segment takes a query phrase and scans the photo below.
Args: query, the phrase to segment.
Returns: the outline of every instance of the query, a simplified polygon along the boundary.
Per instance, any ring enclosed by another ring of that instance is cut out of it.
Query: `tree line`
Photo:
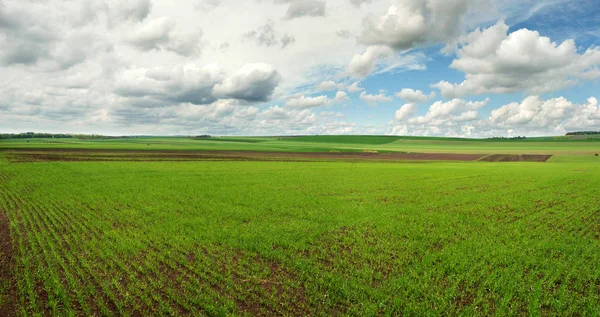
[[[67,138],[90,139],[110,139],[129,138],[126,136],[108,136],[93,134],[59,134],[45,133],[23,132],[25,133],[11,134],[0,134],[0,139],[22,139],[45,138]]]
[[[580,131],[576,132],[572,132],[566,133],[567,136],[578,135],[595,135],[600,134],[600,131]]]

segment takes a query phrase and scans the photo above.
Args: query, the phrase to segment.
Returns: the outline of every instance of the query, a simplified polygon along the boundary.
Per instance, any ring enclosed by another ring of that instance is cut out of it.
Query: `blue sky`
[[[556,135],[575,130],[600,130],[600,107],[597,100],[600,75],[600,10],[596,0],[391,0],[191,0],[187,1],[145,0],[30,1],[0,0],[0,117],[0,132],[36,131],[113,134],[164,134],[263,135],[318,134],[380,134],[479,137],[525,135]]]

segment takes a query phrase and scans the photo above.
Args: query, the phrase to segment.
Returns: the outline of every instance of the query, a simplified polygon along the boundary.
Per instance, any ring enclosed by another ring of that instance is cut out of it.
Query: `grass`
[[[0,149],[21,148],[63,148],[120,150],[188,150],[192,151],[205,150],[230,150],[253,151],[286,152],[327,152],[331,151],[350,152],[361,152],[367,150],[383,152],[457,153],[490,154],[543,154],[575,156],[592,156],[600,151],[600,139],[579,139],[572,137],[554,137],[532,138],[521,140],[469,139],[425,137],[358,136],[304,136],[302,137],[230,137],[203,139],[176,137],[151,137],[124,139],[92,140],[68,139],[22,139],[0,140]]]
[[[6,152],[0,151],[0,214],[10,235],[12,257],[3,255],[3,278],[0,284],[0,311],[26,315],[323,315],[460,315],[477,316],[500,315],[597,315],[600,310],[600,195],[600,160],[587,152],[599,152],[594,142],[498,142],[403,138],[399,139],[346,137],[323,140],[270,138],[254,143],[233,140],[198,140],[182,138],[152,138],[117,140],[71,140],[0,141],[0,148],[24,147],[199,150],[220,149],[275,151],[343,150],[360,151],[367,149],[495,153],[559,153],[546,163],[426,162],[411,163],[200,161],[15,162]]]

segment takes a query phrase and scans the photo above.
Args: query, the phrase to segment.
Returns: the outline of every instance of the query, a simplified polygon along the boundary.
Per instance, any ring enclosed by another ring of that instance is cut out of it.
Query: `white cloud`
[[[390,134],[417,135],[468,136],[487,137],[525,135],[529,136],[552,135],[560,135],[570,131],[597,130],[600,125],[600,107],[596,98],[591,96],[585,104],[576,104],[562,97],[545,100],[537,96],[530,96],[519,102],[509,103],[491,111],[488,118],[478,119],[478,112],[488,101],[468,102],[461,99],[456,99],[446,102],[437,102],[432,105],[426,115],[417,117],[412,117],[416,111],[411,104],[407,104],[396,112],[395,121],[390,122]]]
[[[323,96],[309,97],[303,96],[291,98],[286,101],[285,107],[295,109],[304,109],[322,107],[331,105],[331,100],[327,96],[321,95]]]
[[[438,101],[431,105],[428,112],[424,116],[416,117],[409,119],[409,122],[415,124],[423,124],[435,126],[446,125],[452,125],[458,122],[474,121],[478,115],[477,111],[488,103],[487,99],[483,101],[475,102],[466,101],[461,99],[454,99],[446,102]]]
[[[308,17],[325,16],[326,4],[324,0],[292,0],[286,14],[286,19],[293,19],[303,17]]]
[[[359,7],[363,4],[367,4],[371,3],[372,0],[349,0],[350,3],[357,7]]]
[[[590,127],[590,123],[600,123],[600,121],[595,121],[593,115],[594,111],[587,113],[586,110],[595,110],[597,103],[594,98],[589,98],[588,105],[582,106],[573,104],[572,102],[563,97],[555,98],[547,100],[543,100],[536,96],[529,96],[520,103],[510,103],[492,111],[488,121],[489,125],[501,129],[526,131],[546,129],[555,131],[561,133],[565,130],[565,125],[575,126],[573,123],[578,122],[578,128]],[[577,116],[573,117],[577,108]]]
[[[343,83],[337,83],[334,81],[322,81],[316,88],[317,90],[322,91],[326,91],[341,90],[345,89],[345,84]]]
[[[274,28],[274,23],[272,20],[268,20],[265,24],[260,26],[256,29],[244,34],[244,38],[248,39],[252,39],[254,41],[259,45],[266,46],[270,46],[274,45],[279,44],[279,42],[276,36]]]
[[[141,50],[149,51],[150,50],[164,50],[171,51],[184,56],[200,54],[200,41],[202,37],[202,30],[198,28],[197,32],[187,33],[176,31],[176,24],[171,19],[164,17],[152,20],[147,20],[141,24],[128,35],[126,39],[129,43]]]
[[[224,98],[231,98],[253,102],[264,102],[269,100],[275,88],[279,84],[281,77],[279,74],[271,65],[263,63],[253,63],[244,65],[235,75],[224,80],[222,84],[215,85],[214,92],[216,96]]]
[[[280,79],[279,75],[269,64],[247,64],[240,68],[234,75],[227,77],[225,73],[219,66],[212,64],[199,67],[193,63],[171,69],[159,67],[148,69],[133,69],[125,71],[119,76],[115,85],[115,93],[129,99],[131,104],[141,107],[150,107],[165,106],[164,102],[175,103],[190,103],[199,105],[212,103],[219,99],[235,99],[250,102],[263,102],[269,100]]]
[[[473,0],[450,0],[446,1],[436,0],[404,0],[393,2],[386,14],[378,18],[369,15],[363,22],[363,30],[359,39],[362,43],[370,45],[385,45],[398,50],[407,50],[428,43],[450,43],[462,32],[465,17],[469,10]]]
[[[569,131],[594,130],[598,130],[600,126],[600,107],[597,98],[593,97],[589,97],[586,104],[576,107],[573,112],[572,115],[564,125],[565,129]]]
[[[281,47],[282,49],[288,46],[289,45],[293,44],[295,41],[295,37],[291,36],[287,34],[284,34],[281,38]]]
[[[364,88],[360,87],[360,83],[361,82],[357,81],[351,84],[351,85],[347,87],[348,92],[352,93],[356,93],[364,90]]]
[[[343,114],[339,112],[335,112],[331,111],[332,112],[326,112],[324,111],[320,113],[320,116],[325,117],[331,117],[340,118],[344,118],[344,116]]]
[[[341,29],[336,31],[336,35],[341,38],[347,39],[351,37],[351,33],[350,30],[346,29]]]
[[[222,0],[198,0],[194,5],[195,9],[201,10],[205,12],[209,12],[215,9],[222,4]]]
[[[375,71],[376,67],[380,60],[386,58],[390,58],[394,56],[394,52],[388,47],[384,46],[369,46],[363,54],[356,54],[352,59],[349,65],[348,64],[347,72],[354,77],[363,78]]]
[[[268,20],[266,23],[253,30],[246,33],[242,36],[246,40],[250,40],[254,42],[260,46],[264,46],[268,47],[276,45],[280,45],[281,49],[282,49],[295,42],[295,37],[288,34],[284,34],[283,36],[279,37],[274,27],[275,25],[273,20]]]
[[[343,91],[338,91],[335,96],[334,99],[334,100],[336,103],[340,103],[345,102],[350,100],[350,99],[347,94]]]
[[[109,17],[114,20],[122,20],[143,21],[150,13],[152,8],[152,4],[150,0],[109,0],[108,3],[109,13]],[[91,10],[97,9],[98,8],[87,7]],[[90,5],[95,2],[90,2],[89,6]]]
[[[430,98],[434,98],[435,97],[435,93],[433,92],[429,94],[431,95],[426,95],[420,90],[415,90],[407,88],[405,88],[396,94],[396,96],[405,100],[410,103],[423,103],[427,102]]]
[[[360,94],[359,98],[364,101],[370,105],[377,105],[375,104],[380,103],[391,102],[393,99],[391,97],[386,95],[382,93],[378,94],[368,94],[364,91]]]
[[[395,120],[402,121],[413,115],[417,110],[417,105],[413,103],[409,103],[404,105],[401,108],[395,112]]]
[[[288,99],[285,104],[285,108],[296,109],[307,109],[312,108],[327,107],[331,106],[335,103],[341,103],[349,100],[348,95],[342,91],[338,91],[333,99],[331,99],[325,95],[315,96],[314,97],[301,95],[299,96],[294,96]]]
[[[442,95],[446,98],[493,93],[509,93],[523,91],[533,94],[548,92],[557,90],[573,84],[582,78],[591,79],[600,75],[597,68],[600,64],[600,49],[593,46],[581,54],[577,53],[577,48],[573,40],[567,40],[559,44],[552,42],[550,38],[542,36],[536,31],[522,29],[508,34],[508,27],[503,21],[485,30],[475,30],[466,37],[462,46],[457,52],[458,58],[452,62],[451,67],[466,73],[466,79],[461,83],[455,85],[444,80],[432,86],[441,90]]]

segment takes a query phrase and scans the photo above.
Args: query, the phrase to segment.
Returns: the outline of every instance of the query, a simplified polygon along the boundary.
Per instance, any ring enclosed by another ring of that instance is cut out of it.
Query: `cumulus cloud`
[[[454,99],[447,102],[438,101],[431,105],[426,115],[413,117],[417,110],[416,104],[406,104],[396,111],[394,119],[390,124],[391,128],[390,134],[397,135],[420,135],[424,136],[433,135],[454,136],[452,137],[466,136],[470,136],[478,122],[478,110],[485,106],[489,100],[474,102],[467,101],[460,99]]]
[[[363,29],[358,41],[368,45],[385,45],[397,50],[407,50],[428,43],[450,43],[461,33],[464,23],[464,19],[470,8],[473,0],[451,0],[447,1],[433,0],[405,0],[396,2],[390,6],[386,14],[378,18],[368,15],[363,22]],[[363,1],[357,0],[358,4]]]
[[[230,45],[228,42],[224,42],[219,45],[218,50],[223,53],[224,52],[225,52],[229,49]]]
[[[269,46],[280,45],[282,49],[295,42],[295,38],[289,34],[285,34],[279,39],[274,27],[274,20],[268,20],[264,25],[260,26],[256,29],[249,32],[243,35],[244,39],[253,41],[259,45],[269,47]]]
[[[311,16],[309,17],[324,16],[325,14],[326,1],[319,0],[292,0],[286,14],[286,19],[293,19],[297,18]]]
[[[372,0],[349,0],[349,2],[353,5],[357,7],[359,7],[363,4],[367,4],[371,3]]]
[[[309,97],[303,96],[291,98],[287,100],[285,105],[287,108],[300,109],[306,109],[311,108],[322,107],[327,106],[331,104],[331,100],[327,96],[323,95],[321,96]]]
[[[394,53],[389,47],[383,46],[369,46],[363,54],[355,54],[347,68],[347,72],[352,76],[358,78],[363,78],[372,73],[375,69],[381,59],[385,58],[389,58],[393,57]]]
[[[483,101],[473,102],[460,99],[454,99],[446,102],[438,101],[431,105],[428,112],[423,116],[411,118],[408,121],[413,124],[425,124],[434,126],[449,125],[453,125],[458,122],[472,121],[478,118],[478,110],[486,105],[489,100],[487,99]]]
[[[263,63],[254,63],[244,65],[236,74],[224,80],[222,84],[217,84],[214,89],[215,95],[222,98],[231,98],[253,102],[264,102],[270,99],[274,90],[280,82],[281,78],[279,74],[271,65]]]
[[[222,2],[222,0],[198,0],[194,5],[194,7],[198,10],[204,11],[205,12],[209,12],[213,10],[219,6]]]
[[[123,72],[117,80],[115,91],[118,95],[129,98],[131,104],[141,107],[150,107],[163,106],[167,103],[189,103],[198,105],[209,104],[221,99],[234,99],[249,102],[261,102],[268,101],[280,80],[280,75],[268,64],[246,64],[234,75],[227,77],[224,71],[216,65],[208,65],[200,67],[194,64],[189,64],[182,67],[177,67],[173,69],[167,69],[160,67],[148,69],[133,69]]]
[[[395,116],[395,120],[401,121],[406,119],[414,114],[417,110],[417,105],[413,103],[404,104],[401,108],[396,111]]]
[[[351,84],[351,85],[347,87],[347,90],[351,93],[356,93],[364,90],[364,88],[360,87],[360,83],[361,82],[357,81]]]
[[[259,45],[266,46],[270,46],[278,44],[279,42],[276,36],[274,28],[274,23],[272,20],[268,20],[265,24],[261,26],[256,29],[244,34],[244,38],[253,40]]]
[[[343,114],[339,112],[335,112],[331,111],[332,112],[326,112],[324,111],[320,113],[320,116],[325,117],[331,117],[340,118],[344,118],[344,116]]]
[[[165,17],[147,21],[141,24],[127,36],[127,42],[139,49],[147,51],[154,50],[162,50],[171,51],[184,56],[200,54],[200,40],[202,36],[202,30],[200,29],[194,33],[185,33],[176,31],[176,26],[175,22]]]
[[[390,102],[393,100],[391,97],[386,95],[382,93],[376,94],[368,94],[364,91],[360,94],[359,98],[364,101],[370,105],[377,105],[377,103],[381,103]]]
[[[592,47],[579,55],[574,40],[567,40],[559,44],[552,42],[550,38],[542,36],[536,31],[521,29],[508,34],[509,27],[502,21],[484,30],[479,29],[472,32],[466,37],[457,53],[458,58],[452,62],[451,67],[466,73],[466,79],[461,83],[450,83],[444,80],[432,86],[440,89],[443,96],[449,98],[471,95],[507,93],[522,91],[532,94],[538,94],[557,90],[576,83],[582,79],[592,79],[600,77],[598,70],[600,63],[600,48]]]
[[[394,119],[391,123],[391,134],[462,136],[473,136],[486,137],[512,135],[559,135],[570,131],[595,130],[600,124],[600,107],[596,98],[591,96],[585,104],[577,104],[563,97],[553,98],[545,100],[537,96],[530,96],[519,102],[509,103],[491,111],[488,118],[479,119],[478,112],[488,101],[468,102],[458,98],[447,102],[437,102],[432,105],[425,116],[413,117],[417,107],[412,104],[407,104],[397,111]]]
[[[331,106],[335,103],[341,103],[349,100],[348,95],[342,91],[338,91],[333,99],[332,99],[325,95],[315,96],[313,97],[301,95],[302,96],[295,96],[288,99],[285,104],[285,108],[296,109],[305,109]]]
[[[433,91],[430,95],[426,95],[420,90],[415,90],[407,88],[405,88],[396,94],[396,96],[405,100],[410,103],[423,103],[427,102],[430,98],[434,98],[435,97],[435,93]]]
[[[0,66],[23,66],[28,67],[30,71],[42,71],[46,72],[65,71],[92,58],[112,51],[114,45],[107,40],[105,36],[93,28],[94,16],[100,11],[109,15],[110,9],[107,4],[97,4],[73,2],[64,2],[50,8],[46,2],[38,2],[12,1],[0,3]],[[124,14],[128,15],[133,13],[126,10]],[[144,19],[144,15],[140,13],[139,18]],[[122,5],[135,2],[126,2]],[[99,28],[104,27],[100,23]]]
[[[0,2],[0,35],[5,35],[0,37],[0,63],[3,65],[12,65],[16,64],[27,65],[33,65],[46,58],[50,58],[53,47],[60,39],[63,32],[47,20],[39,20],[35,18],[37,14],[42,14],[42,9],[35,5],[28,8],[19,3],[8,6]]]
[[[350,100],[350,99],[347,94],[343,91],[338,91],[335,96],[334,99],[334,100],[336,103],[340,103],[345,102]]]
[[[489,120],[489,124],[497,128],[519,130],[537,130],[547,128],[562,131],[566,122],[567,118],[571,116],[576,108],[580,108],[580,106],[575,105],[564,97],[555,98],[547,100],[543,100],[536,96],[531,96],[519,103],[510,103],[492,111]],[[593,100],[590,100],[590,105],[594,105]]]
[[[335,32],[338,37],[346,39],[351,37],[351,33],[350,30],[346,29],[341,29]]]
[[[588,130],[597,130],[600,125],[600,107],[597,98],[591,96],[587,101],[587,103],[582,105],[575,108],[571,116],[565,124],[564,127],[567,131]]]
[[[351,133],[356,124],[339,121],[344,116],[338,113],[318,115],[309,109],[293,109],[275,106],[262,109],[252,106],[240,107],[239,101],[228,99],[226,100],[218,100],[210,104],[199,106],[187,103],[169,107],[144,109],[143,113],[136,109],[122,108],[107,112],[96,112],[95,115],[97,119],[107,118],[117,125],[133,128],[150,124],[159,129],[170,129],[177,128],[181,134],[245,135],[319,134]]]
[[[281,48],[283,49],[287,47],[287,46],[292,44],[295,42],[295,38],[294,37],[287,34],[284,34],[281,38]]]
[[[342,90],[345,88],[345,84],[343,83],[337,83],[334,81],[323,81],[315,88],[320,91],[325,91]]]
[[[143,21],[150,13],[152,8],[152,4],[150,0],[111,0],[108,2],[109,12],[109,17],[115,20],[122,20]]]

